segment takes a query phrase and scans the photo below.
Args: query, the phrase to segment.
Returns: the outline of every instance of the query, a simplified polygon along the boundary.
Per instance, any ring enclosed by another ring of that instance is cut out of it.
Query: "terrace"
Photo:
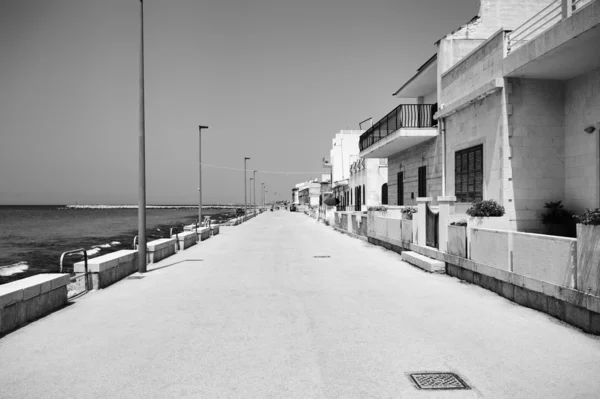
[[[437,136],[437,121],[433,117],[437,109],[437,104],[401,104],[376,123],[364,133],[360,137],[359,145],[360,153],[360,157],[369,158],[386,158],[396,153],[412,147],[432,138]]]

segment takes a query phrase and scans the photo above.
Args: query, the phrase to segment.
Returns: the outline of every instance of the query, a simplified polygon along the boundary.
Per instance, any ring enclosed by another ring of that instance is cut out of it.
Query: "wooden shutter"
[[[483,145],[472,147],[455,153],[455,194],[458,202],[468,202],[481,201],[483,198]]]
[[[426,183],[426,166],[422,166],[424,167],[419,167],[418,172],[418,197],[425,197],[427,196]]]
[[[400,205],[404,205],[404,183],[403,172],[399,172],[397,175],[397,195],[398,193],[397,204]]]

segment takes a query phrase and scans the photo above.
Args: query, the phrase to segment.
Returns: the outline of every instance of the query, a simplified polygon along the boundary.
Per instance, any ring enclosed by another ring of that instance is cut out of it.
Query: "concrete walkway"
[[[240,226],[222,228],[221,234],[160,263],[141,280],[124,280],[104,290],[88,294],[74,304],[0,339],[0,398],[473,398],[600,398],[600,341],[541,313],[518,306],[486,290],[443,275],[431,275],[402,262],[399,255],[336,232],[302,214],[278,211],[268,212]],[[464,391],[419,391],[406,375],[418,371],[447,371],[459,374],[473,389]]]

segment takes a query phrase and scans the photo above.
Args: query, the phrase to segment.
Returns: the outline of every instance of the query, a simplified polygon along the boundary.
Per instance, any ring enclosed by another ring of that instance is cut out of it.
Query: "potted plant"
[[[542,222],[545,226],[546,230],[546,234],[559,236],[576,237],[576,230],[575,221],[571,212],[565,209],[560,200],[555,202],[549,202],[544,204],[545,211],[541,214]]]
[[[596,296],[600,295],[600,267],[597,266],[600,264],[600,207],[593,210],[588,209],[583,214],[574,216],[577,222],[577,277],[576,286],[579,289]]]
[[[482,200],[484,201],[474,202],[470,208],[466,212],[471,218],[469,226],[478,228],[482,228],[504,230],[509,230],[509,223],[508,218],[504,217],[505,213],[505,208],[494,200]]]

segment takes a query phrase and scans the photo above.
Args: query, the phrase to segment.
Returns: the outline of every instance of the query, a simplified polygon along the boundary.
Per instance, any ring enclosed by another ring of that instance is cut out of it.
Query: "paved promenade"
[[[159,263],[140,280],[124,280],[104,290],[85,295],[78,302],[0,339],[0,398],[396,398],[600,398],[600,341],[541,313],[518,306],[486,290],[443,275],[431,275],[402,262],[399,255],[338,233],[302,214],[278,211],[268,212],[240,226],[221,228],[221,234]],[[445,371],[458,373],[472,389],[464,391],[418,391],[407,376],[408,372]]]

